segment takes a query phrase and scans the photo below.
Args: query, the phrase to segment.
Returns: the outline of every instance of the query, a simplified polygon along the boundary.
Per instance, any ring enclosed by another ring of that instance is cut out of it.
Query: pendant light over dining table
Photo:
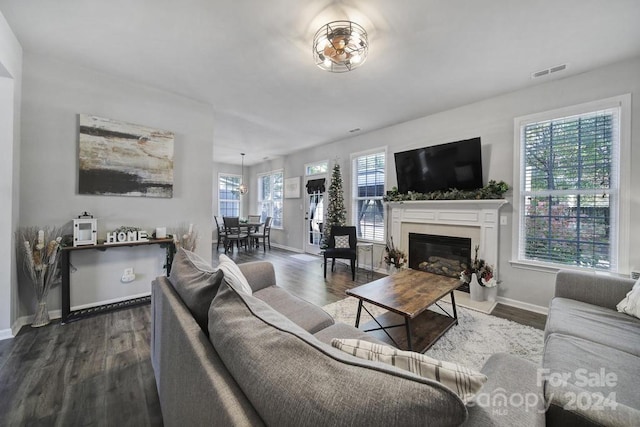
[[[245,153],[241,153],[242,159],[241,179],[241,183],[238,188],[241,195],[244,195],[248,193],[248,187],[244,182],[244,159]]]
[[[367,57],[369,47],[367,34],[363,27],[353,21],[334,21],[324,25],[315,33],[313,44],[313,53],[315,62],[318,67],[324,70],[337,73],[348,72],[358,67],[363,64]]]

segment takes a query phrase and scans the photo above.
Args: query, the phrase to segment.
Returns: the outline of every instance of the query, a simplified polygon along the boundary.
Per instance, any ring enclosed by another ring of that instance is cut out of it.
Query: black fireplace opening
[[[471,262],[471,238],[413,233],[409,233],[409,267],[413,269],[420,270],[449,277],[459,278],[461,272],[469,266]],[[468,287],[465,289],[464,286],[458,289],[469,293]]]

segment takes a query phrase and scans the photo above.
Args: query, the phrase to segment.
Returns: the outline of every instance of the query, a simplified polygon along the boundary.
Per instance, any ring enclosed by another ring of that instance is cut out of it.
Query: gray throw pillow
[[[170,274],[169,279],[174,288],[197,322],[204,332],[208,335],[208,313],[209,307],[219,288],[224,276],[222,270],[216,270],[207,262],[195,253],[180,248],[174,257]]]

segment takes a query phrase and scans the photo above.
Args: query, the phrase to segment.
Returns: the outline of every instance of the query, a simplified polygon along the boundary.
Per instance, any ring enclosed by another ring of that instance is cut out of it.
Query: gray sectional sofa
[[[356,358],[329,345],[333,338],[353,338],[376,341],[351,325],[337,323],[322,309],[298,298],[277,286],[273,266],[266,262],[254,262],[239,265],[254,294],[248,296],[222,280],[210,304],[206,328],[194,305],[196,299],[202,308],[206,292],[196,298],[181,297],[176,288],[203,280],[203,274],[180,273],[186,269],[177,264],[183,257],[177,253],[170,279],[160,276],[152,283],[152,362],[165,426],[240,425],[315,426],[440,425],[535,426],[544,424],[543,399],[525,405],[523,401],[508,402],[508,396],[540,396],[542,391],[536,382],[536,366],[516,357],[504,354],[493,355],[481,370],[488,378],[476,400],[465,405],[453,391],[437,382],[382,363]],[[203,273],[209,283],[220,278],[205,269]]]
[[[640,426],[640,319],[617,311],[616,306],[632,288],[634,280],[573,271],[559,271],[556,277],[555,296],[550,305],[545,332],[545,346],[542,367],[540,374],[548,407],[546,419],[547,425],[570,426]]]

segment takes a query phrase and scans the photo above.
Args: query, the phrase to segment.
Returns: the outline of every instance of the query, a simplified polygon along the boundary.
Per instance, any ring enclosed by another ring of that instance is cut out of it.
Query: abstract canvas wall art
[[[79,163],[78,186],[79,194],[111,195],[171,198],[173,193],[173,170],[174,132],[160,130],[80,113],[79,140]]]

